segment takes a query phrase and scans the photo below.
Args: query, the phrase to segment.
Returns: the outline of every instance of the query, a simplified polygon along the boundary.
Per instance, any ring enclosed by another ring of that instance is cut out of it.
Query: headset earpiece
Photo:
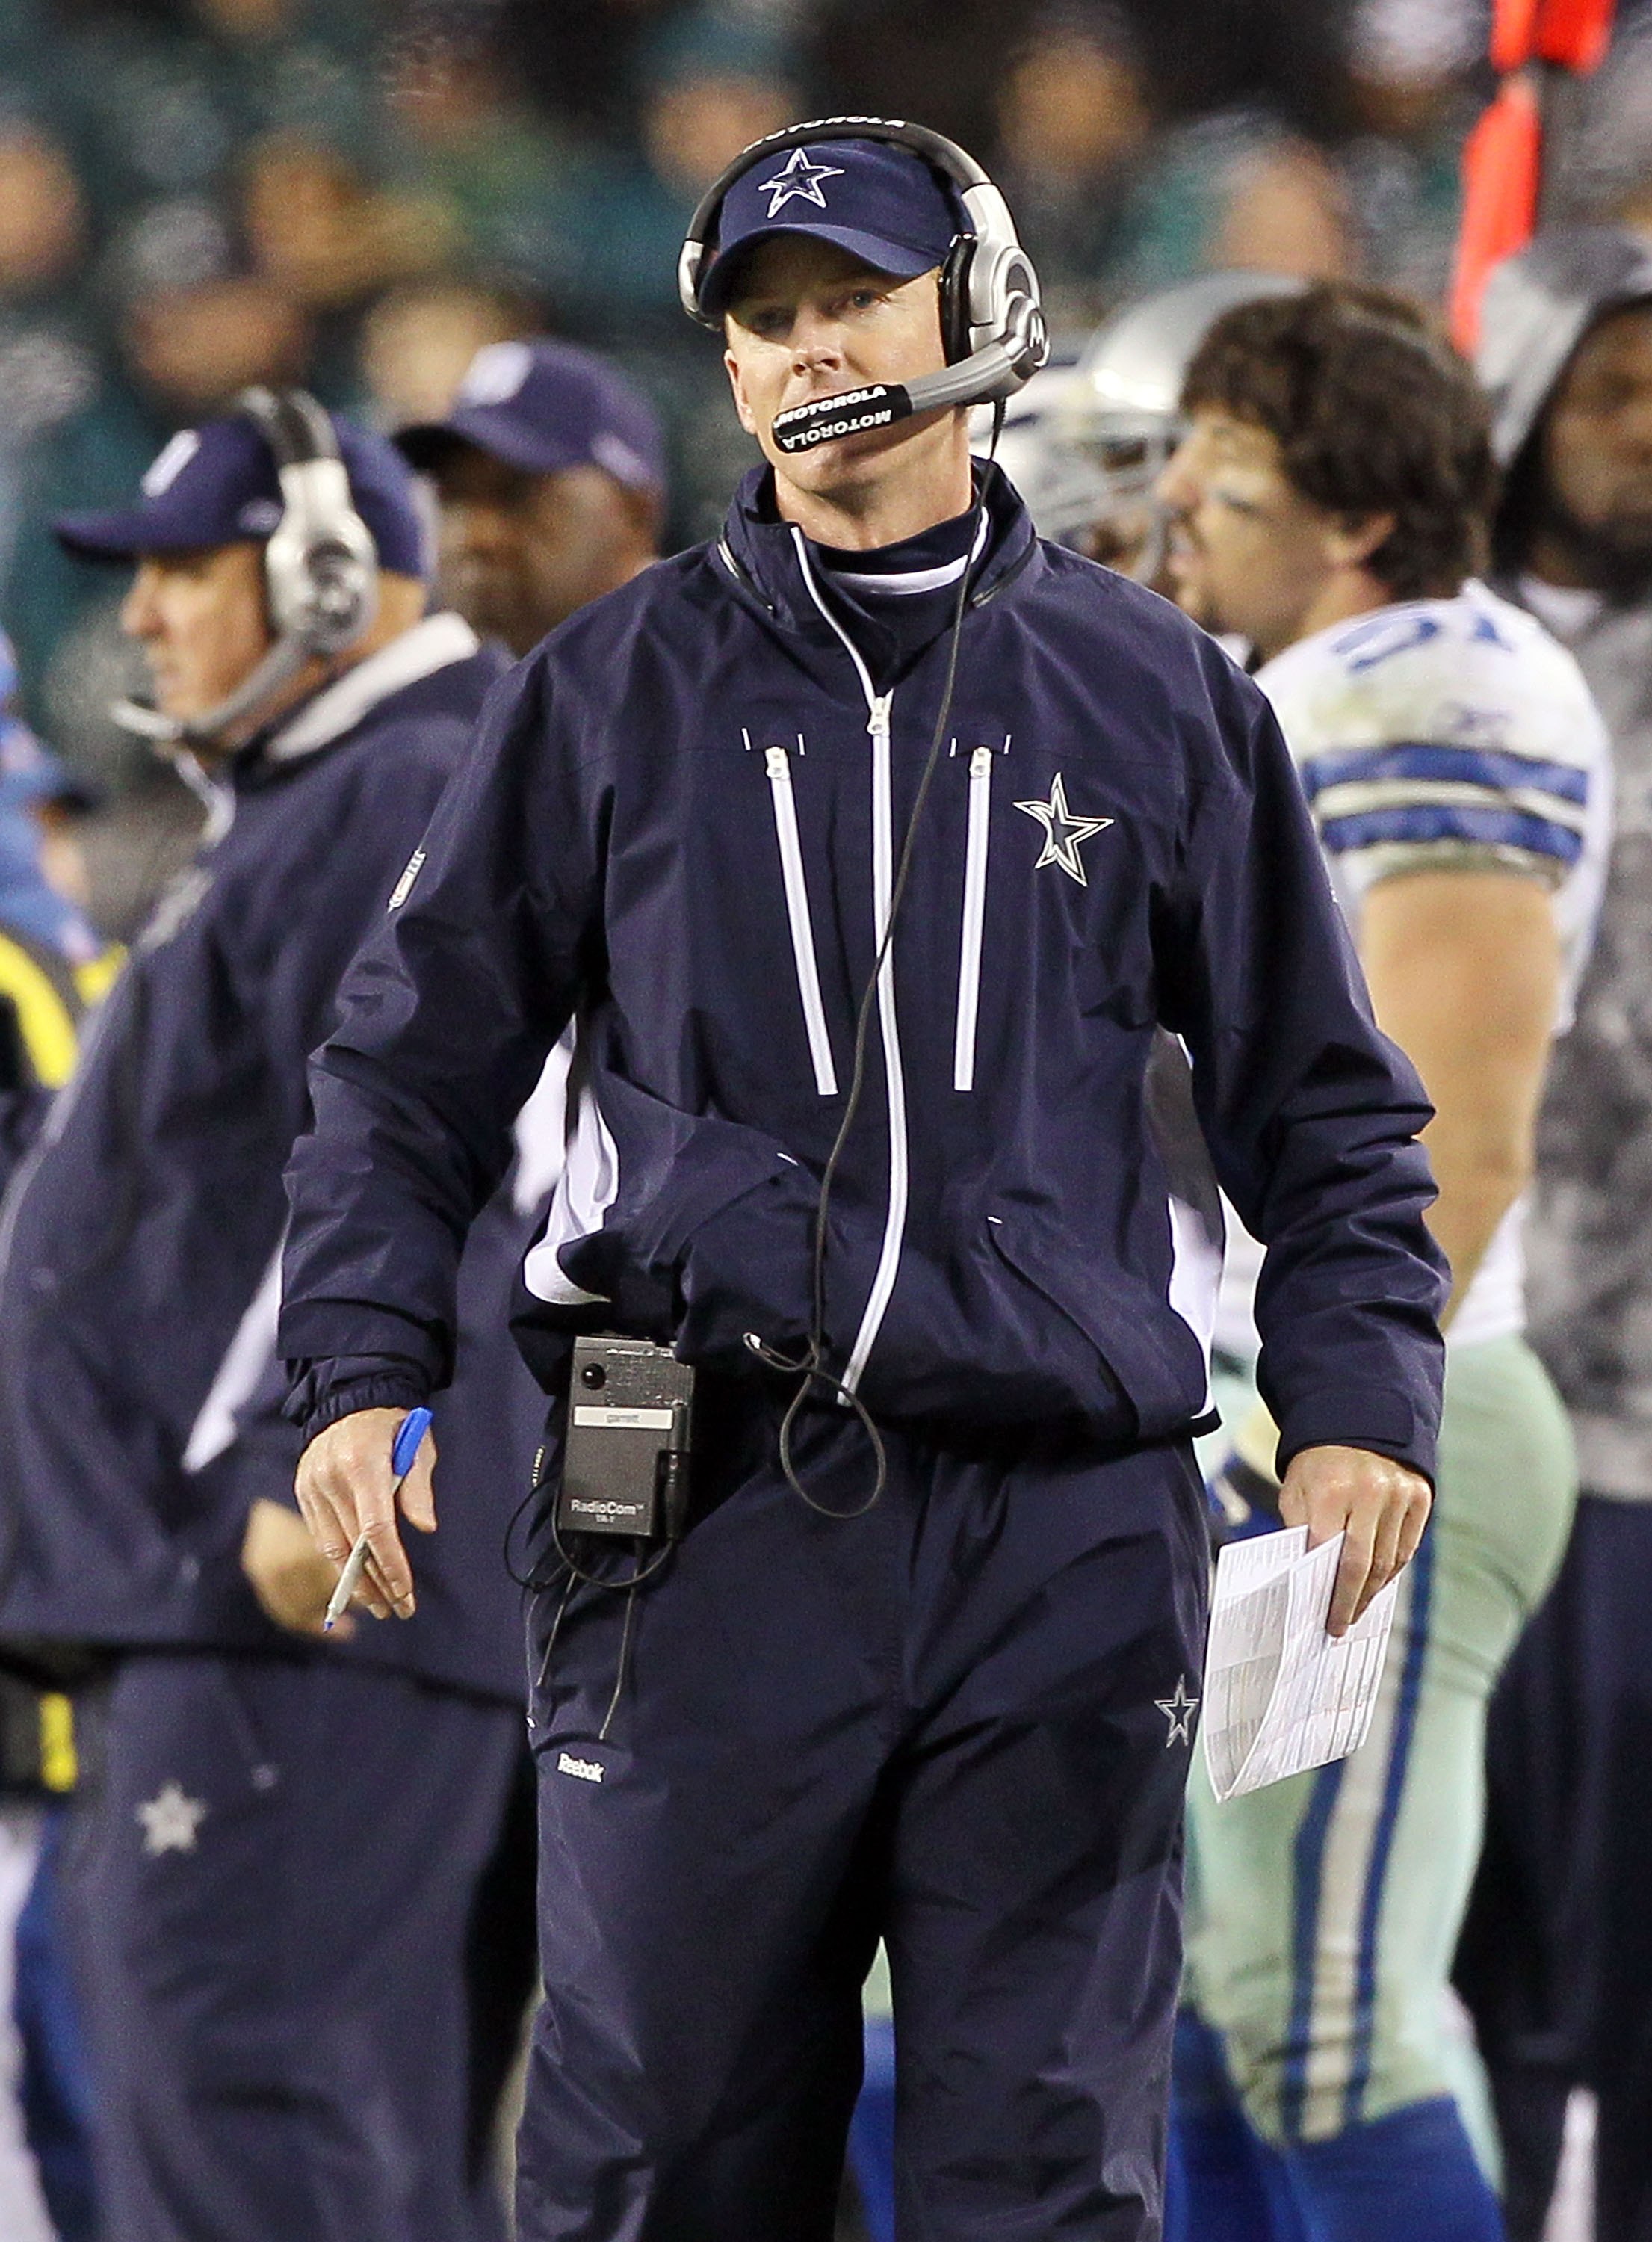
[[[962,232],[955,236],[940,272],[940,298],[943,348],[946,363],[953,366],[969,356],[972,347],[972,331],[977,323],[973,317],[970,275],[975,258],[976,244],[973,235]]]
[[[378,555],[372,538],[353,506],[347,473],[330,417],[307,393],[251,388],[242,394],[237,406],[253,420],[274,453],[283,499],[283,516],[266,543],[264,562],[268,608],[278,639],[298,641],[305,654],[325,659],[346,650],[369,629],[378,606]]]
[[[969,315],[973,351],[1000,343],[1017,370],[1017,386],[1047,361],[1049,345],[1036,272],[1018,237],[1000,191],[983,177],[980,183],[962,190],[962,200],[974,225],[975,252],[968,269]]]

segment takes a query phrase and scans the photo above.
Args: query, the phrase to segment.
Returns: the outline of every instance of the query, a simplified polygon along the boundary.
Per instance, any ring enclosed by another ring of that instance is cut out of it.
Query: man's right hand
[[[358,1534],[366,1530],[370,1554],[358,1599],[377,1617],[411,1617],[415,1608],[413,1578],[397,1525],[397,1507],[413,1527],[428,1534],[436,1528],[432,1475],[436,1455],[434,1438],[427,1433],[398,1496],[391,1461],[393,1443],[406,1411],[378,1406],[357,1412],[335,1421],[312,1440],[300,1460],[296,1482],[297,1499],[318,1550],[341,1569]]]

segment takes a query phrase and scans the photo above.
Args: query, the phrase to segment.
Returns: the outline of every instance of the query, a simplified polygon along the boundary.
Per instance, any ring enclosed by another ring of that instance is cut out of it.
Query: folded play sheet
[[[1399,1581],[1390,1582],[1345,1636],[1334,1640],[1324,1631],[1344,1537],[1339,1535],[1309,1552],[1306,1527],[1294,1527],[1232,1543],[1220,1553],[1214,1583],[1201,1725],[1207,1767],[1220,1801],[1348,1756],[1363,1742],[1370,1725],[1393,1622]]]

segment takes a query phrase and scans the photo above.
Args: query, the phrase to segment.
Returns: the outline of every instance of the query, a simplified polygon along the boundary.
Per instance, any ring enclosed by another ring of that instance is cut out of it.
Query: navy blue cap
[[[657,417],[643,394],[602,358],[571,345],[536,339],[488,345],[472,360],[445,420],[405,427],[394,439],[405,458],[419,471],[438,471],[459,443],[472,444],[512,467],[533,473],[550,473],[587,464],[600,467],[628,487],[662,493],[665,484],[664,446]]]
[[[181,432],[171,439],[142,478],[140,502],[128,508],[66,515],[53,523],[55,534],[66,549],[90,558],[113,560],[267,539],[280,522],[283,508],[274,453],[251,418],[239,413]],[[354,505],[373,540],[381,568],[417,577],[428,574],[428,556],[413,480],[403,458],[389,441],[331,415]]]
[[[955,237],[972,229],[954,191],[916,152],[882,141],[823,141],[783,151],[752,164],[735,180],[725,197],[717,222],[716,252],[706,265],[698,292],[701,312],[714,317],[727,310],[745,253],[758,241],[785,233],[806,233],[834,244],[879,271],[910,279],[942,264]]]

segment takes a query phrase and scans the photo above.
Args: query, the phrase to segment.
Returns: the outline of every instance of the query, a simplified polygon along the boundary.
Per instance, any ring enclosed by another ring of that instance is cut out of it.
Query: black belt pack
[[[640,1541],[676,1541],[686,1522],[693,1371],[665,1348],[647,1341],[598,1336],[575,1340],[562,1483],[557,1507],[558,1532],[604,1534]]]

